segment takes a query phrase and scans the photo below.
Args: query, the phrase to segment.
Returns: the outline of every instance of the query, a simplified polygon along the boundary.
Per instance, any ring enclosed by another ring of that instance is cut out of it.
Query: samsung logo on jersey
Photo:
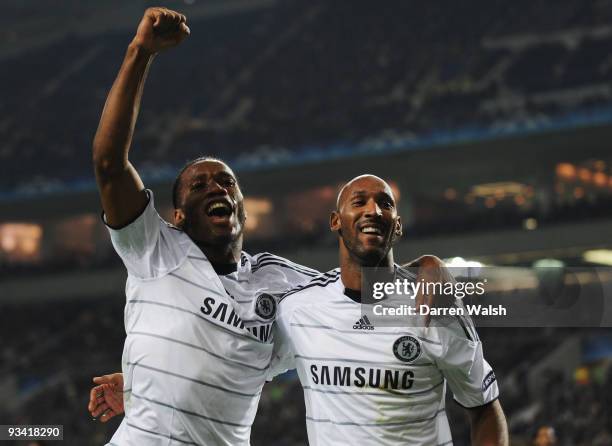
[[[367,387],[384,389],[405,390],[412,388],[414,379],[414,373],[410,370],[394,370],[358,367],[354,368],[347,366],[343,367],[339,366],[331,366],[311,364],[310,368],[312,383],[321,385]]]
[[[240,317],[236,313],[234,309],[229,307],[227,303],[222,302],[218,304],[213,297],[208,297],[204,299],[203,304],[200,309],[202,313],[226,324],[234,327],[247,330],[261,341],[266,343],[270,337],[271,329],[271,324],[267,324],[259,326],[245,327],[244,323]]]

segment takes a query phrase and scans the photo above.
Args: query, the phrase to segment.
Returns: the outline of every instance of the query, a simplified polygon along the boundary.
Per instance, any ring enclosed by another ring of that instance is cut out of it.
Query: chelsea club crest
[[[412,362],[420,356],[422,351],[420,343],[416,337],[410,336],[403,336],[398,338],[393,345],[393,352],[396,358],[404,362]]]
[[[272,295],[268,294],[262,294],[257,297],[255,308],[255,313],[262,318],[267,320],[273,318],[276,312],[276,300]]]

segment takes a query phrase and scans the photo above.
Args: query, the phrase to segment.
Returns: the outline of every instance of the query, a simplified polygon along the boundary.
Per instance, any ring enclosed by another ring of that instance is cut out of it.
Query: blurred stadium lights
[[[612,266],[612,250],[608,249],[596,249],[592,250],[588,250],[583,253],[583,260],[590,263]]]
[[[537,229],[538,225],[538,221],[534,218],[528,218],[523,221],[523,228],[527,230],[533,230]]]
[[[556,173],[559,178],[566,180],[574,180],[576,177],[576,168],[573,164],[569,163],[559,163],[556,167]]]
[[[605,173],[601,172],[596,172],[593,176],[593,182],[596,186],[604,188],[608,183],[608,177]]]
[[[64,219],[53,226],[53,240],[57,248],[58,253],[74,255],[94,255],[96,244],[95,230],[100,224],[100,218],[96,215],[91,213],[74,216]]]
[[[475,196],[484,198],[492,196],[498,199],[502,199],[506,196],[512,196],[526,193],[528,186],[521,183],[509,181],[510,182],[500,182],[481,184],[473,186],[471,191]]]
[[[480,262],[471,260],[467,260],[462,257],[455,257],[448,259],[444,259],[446,266],[450,268],[451,273],[456,277],[471,278],[478,277],[481,269],[484,265]]]
[[[43,231],[41,225],[30,223],[5,223],[0,225],[0,256],[12,262],[17,262],[38,260],[40,256],[40,247]]]
[[[585,183],[587,183],[591,182],[592,178],[592,172],[588,169],[583,167],[578,170],[578,176],[581,181]]]
[[[534,262],[533,265],[534,268],[547,267],[555,267],[560,268],[565,266],[564,262],[560,260],[552,258],[542,258],[544,259],[539,259]]]
[[[401,200],[401,192],[397,182],[396,182],[392,180],[389,180],[387,181],[392,190],[397,203]]]
[[[245,223],[245,229],[251,231],[256,230],[260,224],[263,217],[271,213],[273,209],[273,204],[268,198],[245,198],[244,203],[245,209],[248,216]]]
[[[444,196],[447,200],[452,201],[456,199],[457,197],[457,193],[456,189],[452,188],[447,188],[444,192]]]

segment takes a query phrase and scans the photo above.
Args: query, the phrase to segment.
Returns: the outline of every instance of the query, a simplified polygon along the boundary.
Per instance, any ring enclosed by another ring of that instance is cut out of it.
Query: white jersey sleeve
[[[183,233],[177,229],[171,227],[167,222],[162,219],[155,209],[153,191],[147,190],[149,201],[142,213],[133,221],[124,227],[116,229],[107,225],[113,246],[125,265],[129,274],[140,279],[149,279],[159,277],[173,270],[185,259],[187,250],[184,241]],[[104,215],[103,219],[106,224]]]
[[[465,408],[474,408],[491,402],[498,398],[499,390],[494,372],[488,362],[484,359],[482,343],[475,335],[475,331],[470,321],[463,325],[466,332],[455,330],[451,327],[439,328],[439,334],[445,352],[435,361],[447,381],[453,393],[455,401]]]
[[[275,324],[275,340],[273,353],[267,379],[271,380],[276,376],[281,374],[289,370],[296,368],[295,358],[290,334],[290,322],[292,315],[292,307],[288,301],[283,303],[281,298]]]

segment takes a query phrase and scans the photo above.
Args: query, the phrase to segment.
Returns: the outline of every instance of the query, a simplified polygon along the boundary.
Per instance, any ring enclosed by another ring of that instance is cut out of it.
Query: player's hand
[[[417,277],[417,282],[425,283],[452,283],[456,281],[442,260],[436,256],[432,255],[424,255],[405,265],[405,267],[418,268]],[[454,300],[454,296],[437,295],[432,293],[428,294],[424,286],[420,286],[419,292],[415,298],[415,304],[417,311],[425,304],[430,308],[437,307],[446,307],[451,306]],[[425,314],[425,325],[429,326],[431,319],[431,315]]]
[[[90,392],[90,397],[88,407],[89,412],[94,419],[98,418],[102,422],[106,422],[112,418],[124,412],[123,399],[123,373],[115,373],[93,378],[93,382],[97,385],[92,388]]]
[[[168,48],[174,47],[180,43],[190,34],[190,30],[186,23],[186,17],[180,13],[161,7],[153,7],[146,10],[137,30],[133,43],[152,55]]]

